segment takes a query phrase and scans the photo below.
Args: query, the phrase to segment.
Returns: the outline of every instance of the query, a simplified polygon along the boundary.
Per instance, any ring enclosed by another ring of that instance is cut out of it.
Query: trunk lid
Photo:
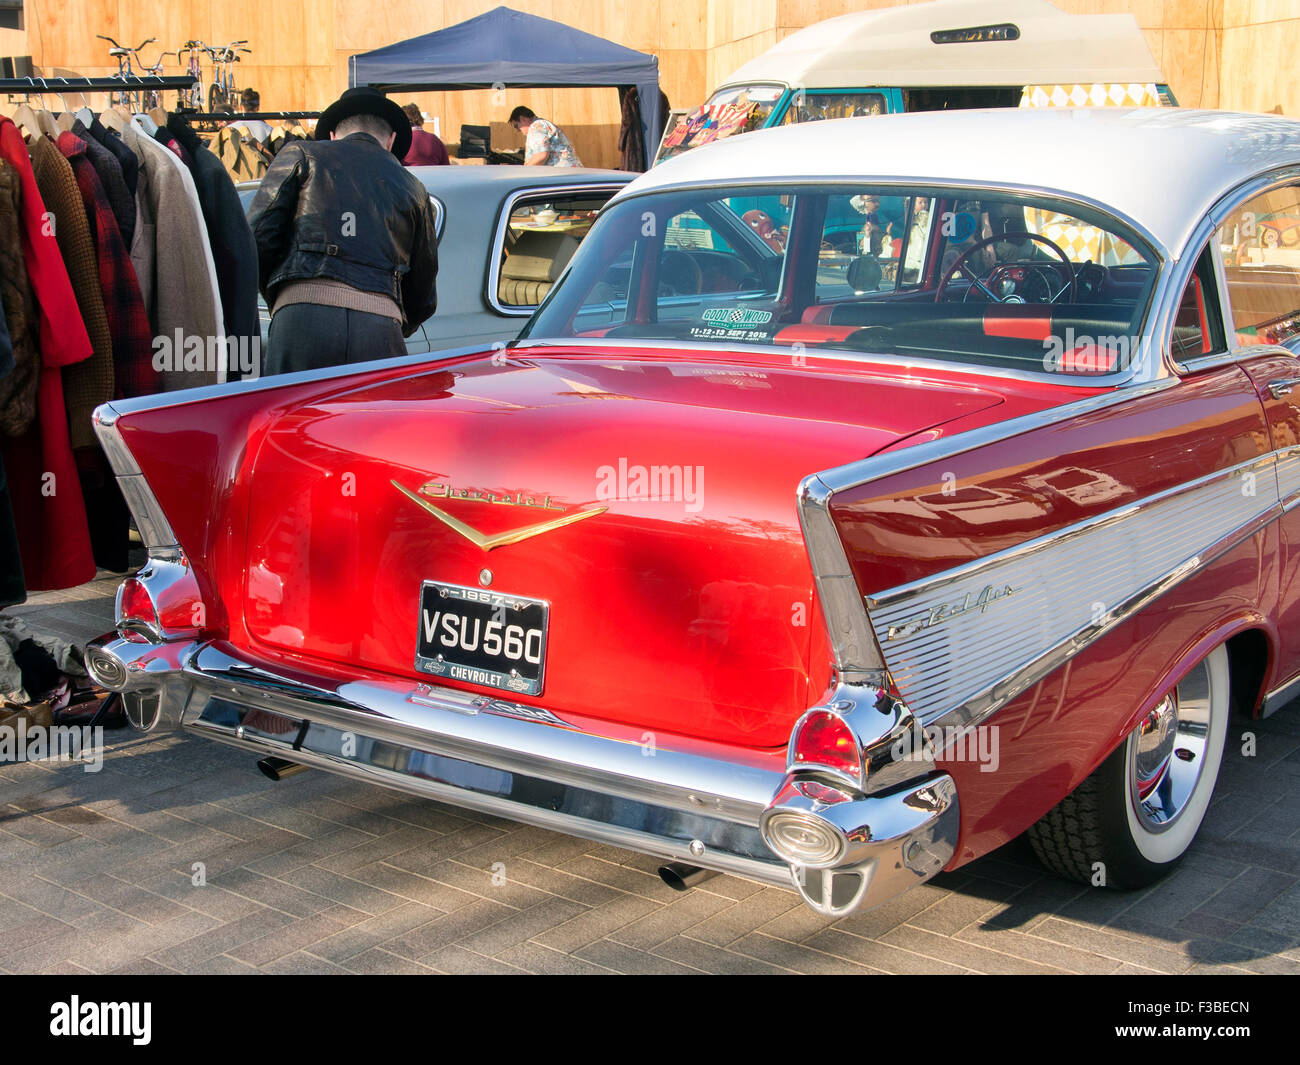
[[[649,745],[656,730],[759,747],[783,745],[794,720],[809,704],[809,632],[819,621],[795,503],[797,485],[807,474],[872,454],[915,433],[1002,402],[991,389],[904,378],[719,358],[717,362],[535,350],[467,360],[291,407],[271,427],[256,457],[250,493],[245,624],[255,642],[288,652],[482,692],[495,697],[632,726]],[[536,696],[427,673],[415,667],[425,580],[542,601],[548,610],[543,686]]]

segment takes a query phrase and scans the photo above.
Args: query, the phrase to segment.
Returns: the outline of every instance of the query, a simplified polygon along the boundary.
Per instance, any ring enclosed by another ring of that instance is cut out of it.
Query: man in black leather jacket
[[[401,164],[411,140],[409,121],[400,107],[372,88],[350,89],[321,115],[314,141],[286,144],[268,170],[250,208],[249,221],[258,246],[260,287],[272,315],[264,373],[275,374],[405,354],[405,341],[436,309],[437,250],[434,212],[425,186]]]

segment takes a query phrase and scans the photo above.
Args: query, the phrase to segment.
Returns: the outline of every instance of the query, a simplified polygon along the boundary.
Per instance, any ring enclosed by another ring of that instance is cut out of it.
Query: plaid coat
[[[101,183],[87,154],[85,143],[71,132],[63,131],[57,145],[72,166],[95,241],[101,289],[113,345],[115,382],[117,394],[128,398],[162,391],[160,375],[153,365],[152,333],[134,268]]]

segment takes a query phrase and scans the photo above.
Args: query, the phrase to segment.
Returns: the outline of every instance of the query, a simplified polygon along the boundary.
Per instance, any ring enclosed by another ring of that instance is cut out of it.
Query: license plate
[[[442,677],[529,695],[542,693],[549,608],[547,601],[499,593],[491,590],[426,581],[422,585],[417,638],[416,669]]]

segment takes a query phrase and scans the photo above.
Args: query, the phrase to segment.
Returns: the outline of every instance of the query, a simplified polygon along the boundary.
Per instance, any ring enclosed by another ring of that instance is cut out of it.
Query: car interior
[[[686,340],[728,340],[964,361],[1005,368],[1084,374],[1113,373],[1140,331],[1154,277],[1148,256],[1102,224],[1023,204],[938,197],[923,205],[869,193],[735,198],[723,202],[697,203],[673,216],[655,262],[658,297],[637,322],[626,322],[626,295],[636,276],[631,254],[611,263],[572,323],[581,335]],[[1201,289],[1190,289],[1177,340],[1183,348],[1202,350],[1210,341]],[[927,219],[965,219],[961,224],[917,223]],[[1066,252],[1047,232],[1072,243]],[[731,321],[719,323],[724,308]]]

